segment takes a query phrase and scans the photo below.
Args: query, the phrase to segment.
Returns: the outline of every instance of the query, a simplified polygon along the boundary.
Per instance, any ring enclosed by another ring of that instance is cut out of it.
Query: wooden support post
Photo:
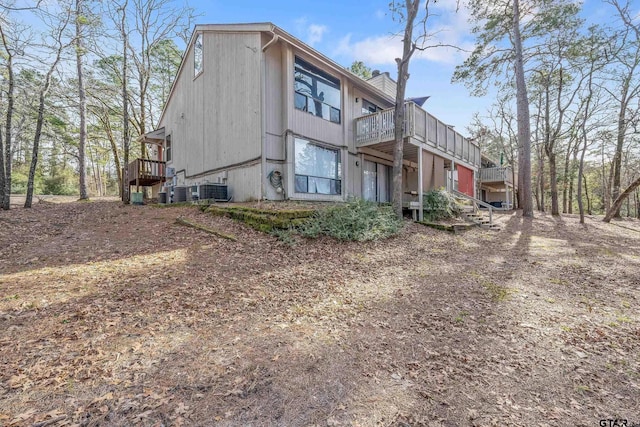
[[[479,169],[478,171],[473,171],[472,169],[473,177],[473,194],[475,198],[480,199],[478,192],[477,185],[477,174],[479,173]]]
[[[455,170],[455,160],[452,160],[451,163],[451,174],[450,185],[451,191],[455,191],[456,189],[454,185],[455,179],[454,181],[455,174],[454,176]]]
[[[424,221],[423,208],[423,150],[421,144],[418,149],[418,191],[418,198],[419,206],[418,215],[419,221]]]

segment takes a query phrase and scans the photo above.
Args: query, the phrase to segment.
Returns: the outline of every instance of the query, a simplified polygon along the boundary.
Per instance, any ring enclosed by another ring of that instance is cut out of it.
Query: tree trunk
[[[568,174],[569,172],[569,184],[568,197],[567,204],[568,202],[567,212],[572,215],[573,211],[573,204],[574,190],[575,170],[577,163],[578,146],[573,148],[573,158],[570,164]]]
[[[569,176],[572,171],[571,162],[571,151],[572,146],[570,141],[568,145],[566,154],[565,158],[564,169],[563,190],[562,197],[563,213],[571,213],[572,209],[571,207],[572,203],[570,201],[572,196],[573,182],[572,177]]]
[[[78,85],[79,107],[79,116],[80,122],[78,152],[79,174],[79,191],[81,200],[88,199],[86,183],[85,151],[87,139],[87,132],[86,117],[87,105],[83,71],[83,49],[82,21],[83,19],[82,0],[76,0],[76,53],[77,69]]]
[[[405,114],[404,101],[406,86],[409,75],[408,71],[410,59],[414,52],[416,47],[413,41],[413,24],[419,8],[420,0],[406,0],[406,18],[403,42],[403,54],[402,58],[396,58],[398,72],[396,98],[394,113],[395,142],[394,147],[393,178],[393,208],[398,218],[402,219],[403,197],[403,184],[402,180],[403,164],[403,149],[404,139],[403,135]]]
[[[544,152],[541,148],[540,150],[538,150],[539,154],[538,163],[538,179],[539,195],[540,193],[539,199],[539,203],[538,210],[544,213],[545,209],[545,185],[544,164],[545,166],[544,157]]]
[[[614,156],[612,168],[612,183],[611,200],[616,200],[620,194],[621,184],[621,175],[622,155],[626,125],[627,98],[629,87],[629,80],[625,80],[622,90],[620,107],[618,115],[616,145],[616,150]],[[613,215],[619,218],[620,214],[619,210],[621,206],[619,206],[617,211]]]
[[[631,185],[620,194],[612,204],[603,221],[608,223],[614,217],[618,214],[621,207],[623,203],[627,198],[636,188],[640,187],[640,176],[635,181],[631,183]]]
[[[584,209],[582,195],[582,181],[584,180],[585,193],[587,200],[587,205],[589,205],[588,191],[586,184],[586,178],[584,178],[584,164],[584,160],[588,142],[588,138],[586,134],[585,126],[586,118],[587,114],[585,114],[585,119],[583,119],[582,128],[583,136],[583,145],[580,158],[579,165],[578,174],[577,195],[577,199],[580,218],[580,223],[584,225]]]
[[[49,83],[48,80],[40,94],[37,120],[33,143],[31,161],[29,172],[25,202],[24,207],[27,208],[31,208],[34,188],[34,184],[37,167],[39,152],[39,146],[44,118],[44,107],[46,95],[48,89]]]
[[[587,212],[589,215],[593,215],[592,210],[591,200],[589,196],[589,193],[587,183],[586,175],[583,175],[584,187],[584,193],[587,200]]]
[[[128,170],[130,146],[128,99],[127,53],[128,37],[126,29],[126,12],[128,3],[126,0],[122,6],[121,34],[123,44],[122,81],[123,126],[123,168],[121,173],[122,177],[122,199],[124,203],[129,203],[130,199],[130,185],[129,187],[130,178],[126,172]]]
[[[3,204],[5,192],[4,190],[5,172],[4,157],[3,152],[4,154],[4,149],[3,136],[1,126],[0,129],[0,206],[4,205]]]
[[[603,209],[605,212],[609,210],[610,206],[610,180],[608,181],[606,177],[607,176],[606,165],[604,154],[604,144],[602,144],[601,149],[601,169],[602,183],[603,195],[602,199]]]
[[[32,146],[31,161],[29,172],[24,208],[32,208],[32,203],[35,177],[39,155],[39,144],[41,137],[44,120],[45,101],[50,88],[51,80],[54,73],[61,58],[64,47],[62,41],[62,37],[69,21],[69,15],[59,30],[57,42],[58,44],[55,60],[47,72],[39,97],[38,111],[36,123],[36,127]]]
[[[515,52],[515,68],[517,95],[517,111],[518,133],[519,146],[522,146],[522,163],[518,164],[522,171],[522,180],[519,185],[520,185],[521,198],[523,210],[523,217],[533,218],[533,207],[531,171],[531,144],[530,123],[529,106],[527,90],[524,71],[522,45],[520,30],[519,0],[513,0],[513,33]]]
[[[14,102],[15,82],[13,64],[13,55],[9,49],[7,40],[4,31],[0,24],[0,34],[6,54],[7,82],[8,86],[7,91],[6,118],[5,124],[4,147],[4,152],[0,152],[0,154],[3,158],[3,181],[1,205],[4,210],[10,209],[11,184],[12,172],[12,122],[14,107]]]
[[[560,214],[559,210],[558,191],[557,175],[556,154],[552,152],[548,154],[549,162],[550,183],[551,191],[551,214],[555,216]]]
[[[114,158],[114,163],[116,168],[116,172],[119,185],[119,196],[122,197],[123,181],[121,170],[122,166],[121,167],[120,159],[115,139],[108,117],[107,117],[105,122],[107,135]]]

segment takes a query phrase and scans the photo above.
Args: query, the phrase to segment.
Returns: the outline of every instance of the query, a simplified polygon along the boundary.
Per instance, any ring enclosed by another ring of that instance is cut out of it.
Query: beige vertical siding
[[[266,141],[265,153],[267,158],[273,160],[285,160],[285,147],[283,135],[287,127],[285,103],[287,98],[287,93],[283,86],[283,51],[281,43],[277,43],[269,47],[265,54],[265,96],[266,100],[265,111],[266,119],[265,123]],[[265,34],[263,37],[263,45],[270,41],[270,36]]]
[[[348,168],[350,175],[345,187],[347,197],[362,197],[362,156],[360,155],[348,154],[348,160],[349,168]]]
[[[194,78],[192,46],[187,51],[183,68],[177,79],[175,88],[159,127],[165,127],[165,133],[172,136],[172,161],[170,165],[176,169],[179,184],[194,184],[215,181],[225,176],[220,172],[229,169],[226,179],[235,200],[260,199],[260,165],[249,165],[246,171],[235,166],[260,158],[262,152],[261,131],[261,38],[259,32],[235,33],[205,32],[203,34],[203,72]]]
[[[423,190],[428,191],[440,188],[446,186],[445,177],[446,177],[445,168],[445,159],[426,151],[423,151]]]

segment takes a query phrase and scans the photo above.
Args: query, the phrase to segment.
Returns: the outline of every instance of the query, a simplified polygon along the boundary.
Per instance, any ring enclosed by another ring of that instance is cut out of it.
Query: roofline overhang
[[[361,89],[371,92],[375,95],[391,104],[395,104],[395,99],[329,58],[312,47],[278,27],[272,23],[268,22],[264,23],[217,24],[196,24],[186,46],[185,51],[168,96],[167,100],[159,118],[158,124],[162,122],[167,107],[176,89],[177,82],[185,66],[185,58],[190,49],[197,34],[207,31],[230,32],[240,33],[247,32],[266,32],[279,35],[277,42],[285,42],[300,50],[309,56],[329,67],[333,71],[348,79],[352,83]]]

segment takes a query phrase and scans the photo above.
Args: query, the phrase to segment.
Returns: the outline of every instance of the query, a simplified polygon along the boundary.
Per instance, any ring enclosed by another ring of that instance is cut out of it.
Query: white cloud
[[[312,46],[317,43],[321,42],[324,34],[328,29],[328,27],[324,25],[312,24],[307,28],[307,43]]]
[[[340,40],[337,48],[334,54],[348,56],[365,63],[365,64],[378,65],[395,64],[395,58],[401,55],[402,51],[402,45],[398,37],[382,36],[371,37],[358,41],[352,42],[350,33]]]
[[[306,17],[302,17],[294,20],[296,31],[298,36],[302,39],[308,44],[312,46],[318,43],[322,42],[323,36],[328,30],[328,26],[313,23],[309,24]]]
[[[469,36],[470,32],[469,15],[468,11],[462,7],[456,12],[457,0],[442,0],[437,3],[433,4],[430,11],[431,16],[428,22],[428,32],[433,36],[427,41],[427,45],[434,45],[441,44],[455,46],[468,51],[472,50],[474,45],[472,40]],[[373,65],[395,65],[395,59],[402,56],[402,46],[401,35],[382,35],[372,36],[359,40],[352,40],[352,35],[348,34],[342,38],[333,54],[337,56],[345,56]],[[462,62],[468,54],[452,47],[436,47],[414,53],[416,58],[450,65]]]

